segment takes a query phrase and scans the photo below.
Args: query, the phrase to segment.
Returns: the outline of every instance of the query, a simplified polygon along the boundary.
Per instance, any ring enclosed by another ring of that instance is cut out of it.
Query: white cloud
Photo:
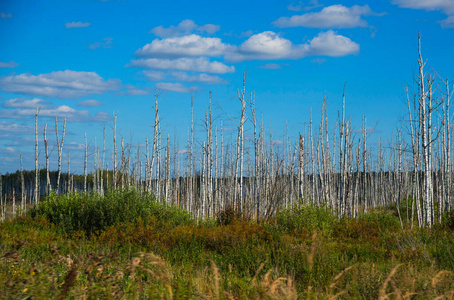
[[[440,22],[441,26],[444,28],[454,28],[454,16],[450,16],[445,19],[441,21]]]
[[[259,68],[266,69],[281,69],[281,65],[273,63],[269,63],[269,64],[264,65]]]
[[[210,75],[202,73],[203,74],[189,75],[184,72],[173,72],[172,75],[173,76],[175,80],[185,82],[199,82],[207,84],[227,84],[228,82],[221,78],[217,76]]]
[[[2,107],[7,108],[36,108],[48,106],[49,104],[44,101],[44,100],[37,98],[36,98],[29,100],[22,98],[13,98],[15,99],[6,100],[6,101],[2,103]]]
[[[171,26],[167,28],[160,26],[154,28],[149,31],[157,36],[162,37],[175,37],[189,34],[196,31],[203,33],[205,32],[209,34],[212,34],[220,30],[220,25],[208,24],[202,26],[198,26],[193,20],[188,19],[183,21],[176,26]]]
[[[309,44],[310,45],[307,55],[317,55],[337,57],[349,55],[358,53],[360,48],[358,44],[352,41],[348,38],[337,34],[330,30],[330,31],[320,33],[319,35],[311,40]]]
[[[436,10],[440,10],[449,15],[454,13],[454,0],[393,0],[392,3],[397,5],[403,8],[420,9],[429,10],[427,11]]]
[[[156,87],[161,90],[178,92],[181,93],[188,93],[195,92],[200,90],[200,88],[196,87],[186,87],[180,83],[159,83],[155,85],[157,86]]]
[[[234,66],[228,66],[220,62],[215,61],[211,62],[207,58],[201,57],[199,58],[189,58],[167,59],[158,59],[154,58],[146,59],[139,59],[133,60],[127,66],[139,67],[152,69],[165,70],[170,70],[191,71],[198,72],[217,73],[221,74],[234,72],[235,70]]]
[[[84,22],[78,21],[80,22],[71,22],[65,23],[65,28],[82,28],[87,27],[91,25],[92,24],[88,22]]]
[[[291,17],[282,17],[272,23],[279,27],[299,27],[322,28],[344,28],[365,27],[369,24],[361,17],[374,14],[368,5],[361,6],[355,5],[349,8],[339,4],[340,5],[334,5],[323,8],[320,12],[314,12],[301,15],[295,15]]]
[[[108,38],[104,38],[100,41],[93,43],[88,46],[88,48],[93,50],[99,48],[112,48],[113,44],[113,38],[107,37]]]
[[[343,56],[351,54],[356,54],[359,50],[359,45],[348,38],[337,34],[331,30],[326,32],[322,32],[316,37],[312,39],[309,43],[296,45],[286,39],[271,31],[260,33],[252,36],[233,52],[227,54],[226,59],[233,61],[256,60],[287,59],[298,59],[303,57],[316,55],[337,56]]]
[[[156,39],[151,42],[140,49],[136,51],[135,55],[143,57],[166,58],[170,58],[194,56],[218,56],[224,53],[229,46],[225,44],[218,38],[208,38],[193,34],[185,36],[160,39]]]
[[[293,45],[291,41],[281,37],[277,34],[271,31],[267,31],[253,35],[236,49],[236,50],[226,54],[226,59],[232,61],[258,60],[282,59],[287,58],[300,58],[304,56],[304,52],[301,48],[302,46]]]
[[[37,75],[32,75],[27,73],[0,77],[0,87],[4,92],[8,92],[32,95],[36,95],[49,97],[66,98],[77,98],[93,94],[101,94],[105,92],[119,89],[121,82],[116,79],[105,80],[94,72],[82,72],[67,70],[63,71],[58,71],[50,73]]]
[[[80,102],[76,105],[79,107],[91,107],[102,106],[103,104],[102,102],[95,100],[86,100],[81,102]]]
[[[0,12],[0,16],[2,19],[11,18],[12,18],[12,13],[10,13]]]
[[[0,62],[0,68],[14,68],[18,66],[19,66],[19,64],[15,62],[11,61],[7,62]]]

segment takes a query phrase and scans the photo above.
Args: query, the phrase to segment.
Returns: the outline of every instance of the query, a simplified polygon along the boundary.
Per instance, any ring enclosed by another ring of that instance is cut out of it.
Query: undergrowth
[[[387,299],[391,298],[450,299],[454,296],[454,235],[450,215],[445,216],[443,223],[432,228],[401,228],[399,219],[392,208],[377,210],[352,219],[335,217],[328,208],[300,207],[281,211],[267,222],[256,222],[229,208],[214,220],[196,222],[188,213],[178,208],[157,203],[151,195],[141,195],[133,191],[108,191],[104,197],[97,195],[52,195],[24,214],[0,223],[0,298],[10,299],[85,298],[102,298],[235,299]]]

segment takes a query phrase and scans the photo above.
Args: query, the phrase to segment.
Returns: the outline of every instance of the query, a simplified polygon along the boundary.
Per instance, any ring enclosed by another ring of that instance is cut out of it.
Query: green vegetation
[[[276,217],[266,222],[257,222],[242,217],[240,213],[226,210],[218,220],[195,222],[186,211],[156,203],[152,196],[130,191],[108,191],[104,197],[95,194],[85,195],[52,195],[24,215],[0,223],[0,298],[14,299],[79,298],[116,298],[233,299],[386,299],[395,298],[430,299],[434,298],[451,299],[454,295],[454,246],[453,215],[446,215],[443,223],[432,228],[402,228],[394,208],[381,209],[352,219],[335,217],[326,208],[300,207],[279,212]]]

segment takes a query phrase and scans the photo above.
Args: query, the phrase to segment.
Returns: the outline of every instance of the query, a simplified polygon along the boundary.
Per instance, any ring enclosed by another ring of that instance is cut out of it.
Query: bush
[[[276,217],[277,223],[279,228],[286,232],[306,233],[311,234],[315,230],[329,236],[332,234],[334,224],[338,223],[338,220],[327,207],[304,206],[299,207],[301,208],[286,209],[278,213]]]
[[[107,191],[104,197],[97,194],[81,194],[57,195],[53,193],[29,211],[30,217],[41,216],[50,222],[58,226],[62,232],[72,234],[78,231],[85,231],[88,235],[105,230],[107,227],[121,223],[134,222],[140,219],[146,222],[153,217],[160,222],[175,226],[183,224],[190,224],[194,222],[189,213],[176,207],[161,205],[154,200],[153,196],[149,195],[140,196],[136,191]]]

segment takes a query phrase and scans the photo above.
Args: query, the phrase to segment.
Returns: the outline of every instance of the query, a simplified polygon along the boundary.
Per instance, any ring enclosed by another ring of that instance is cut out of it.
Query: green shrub
[[[135,190],[127,191],[117,191],[109,190],[102,196],[95,194],[81,194],[57,195],[54,193],[50,194],[47,198],[29,211],[30,217],[41,216],[48,221],[56,225],[64,233],[72,234],[78,231],[85,231],[88,235],[105,230],[108,227],[120,223],[134,222],[140,219],[146,222],[152,217],[156,218],[160,222],[175,226],[183,224],[190,224],[194,222],[189,213],[176,207],[171,206],[167,206],[157,203],[151,195],[139,195]]]
[[[279,228],[284,231],[290,233],[305,233],[310,234],[315,230],[329,236],[332,234],[334,224],[338,223],[338,220],[327,207],[303,206],[299,208],[287,209],[281,211],[277,214],[276,219]]]

